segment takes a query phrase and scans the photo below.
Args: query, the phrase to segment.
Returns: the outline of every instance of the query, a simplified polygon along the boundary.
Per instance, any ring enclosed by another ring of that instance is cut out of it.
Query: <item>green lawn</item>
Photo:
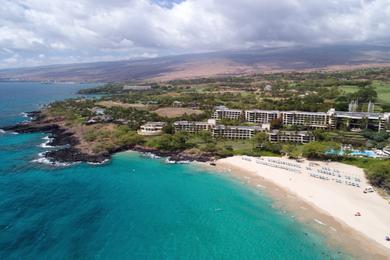
[[[347,94],[351,94],[356,92],[360,89],[359,88],[358,86],[347,85],[343,85],[339,87]]]
[[[222,148],[227,147],[225,146],[230,146],[232,147],[235,154],[241,154],[251,152],[253,148],[253,143],[249,140],[218,140],[217,143],[217,147]]]
[[[219,139],[221,140],[217,140],[217,147],[221,149],[226,149],[227,146],[232,146],[234,155],[243,155],[262,156],[280,156],[280,154],[276,154],[269,151],[254,151],[253,148],[253,144],[251,140],[233,140]]]
[[[390,105],[390,83],[385,82],[381,81],[375,81],[371,84],[375,89],[378,95],[378,98],[377,103],[385,105]],[[345,85],[341,86],[340,87],[345,94],[351,94],[356,92],[360,89],[359,88],[358,86]]]
[[[383,82],[379,81],[374,81],[372,85],[374,86],[378,94],[378,102],[381,103],[385,104],[390,105],[390,83]]]

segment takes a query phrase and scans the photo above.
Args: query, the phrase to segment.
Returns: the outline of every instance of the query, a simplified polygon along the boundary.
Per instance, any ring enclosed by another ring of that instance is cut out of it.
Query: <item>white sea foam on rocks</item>
[[[87,164],[94,165],[102,165],[107,163],[111,160],[108,159],[106,159],[101,162],[87,162]]]
[[[44,148],[53,148],[55,147],[48,144],[54,139],[48,136],[46,136],[41,139],[45,140],[45,142],[41,143],[39,146],[39,147]]]
[[[25,118],[29,117],[27,113],[26,112],[22,112],[20,115],[23,117],[27,117]]]
[[[53,161],[46,157],[45,155],[46,155],[48,151],[46,151],[38,154],[38,158],[31,161],[31,162],[48,165],[56,167],[65,167],[73,165],[77,163],[79,162],[74,162],[70,163],[64,162]]]

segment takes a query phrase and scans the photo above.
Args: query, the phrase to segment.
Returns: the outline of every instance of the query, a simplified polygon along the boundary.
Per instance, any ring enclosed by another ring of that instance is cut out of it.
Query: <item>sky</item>
[[[22,67],[55,64],[149,58],[178,54],[264,47],[313,46],[329,44],[365,44],[390,45],[390,0],[0,0],[0,68]]]

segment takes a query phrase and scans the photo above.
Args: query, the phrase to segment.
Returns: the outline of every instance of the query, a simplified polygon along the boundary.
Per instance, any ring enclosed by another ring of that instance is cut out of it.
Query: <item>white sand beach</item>
[[[245,156],[235,156],[216,161],[217,168],[244,176],[246,180],[260,178],[272,183],[302,200],[314,208],[331,217],[339,223],[354,230],[356,234],[362,235],[382,249],[380,253],[383,257],[383,254],[390,256],[390,242],[385,240],[385,236],[390,236],[390,204],[376,192],[368,193],[363,192],[369,184],[362,169],[352,166],[335,162],[314,162],[305,160],[301,162],[284,158],[267,157],[257,158]],[[336,231],[336,228],[328,221],[322,220],[317,220],[320,224],[327,225],[331,228]],[[252,182],[259,189],[265,188],[260,183]],[[358,211],[362,216],[354,216]]]

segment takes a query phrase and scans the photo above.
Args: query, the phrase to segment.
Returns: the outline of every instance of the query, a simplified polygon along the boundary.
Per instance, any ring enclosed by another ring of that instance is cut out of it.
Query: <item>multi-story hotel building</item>
[[[358,112],[346,112],[336,111],[333,116],[335,123],[335,127],[338,128],[346,127],[350,129],[363,129],[367,128],[369,129],[381,131],[386,129],[389,123],[389,119],[390,113],[380,113]]]
[[[191,121],[193,122],[187,121],[177,121],[173,123],[173,126],[175,130],[175,132],[182,131],[188,132],[191,133],[197,133],[203,131],[210,131],[216,124],[216,120],[214,119],[210,119],[206,122],[199,122]]]
[[[329,122],[330,114],[323,112],[314,112],[292,111],[288,111],[266,110],[245,110],[245,119],[247,122],[260,123],[270,123],[279,117],[284,125],[294,125],[307,126],[313,128],[325,128],[329,127]]]
[[[232,119],[237,120],[241,118],[243,114],[243,111],[239,109],[230,109],[224,106],[218,106],[214,108],[216,109],[215,110],[213,115],[213,119]]]
[[[276,110],[260,110],[254,109],[256,110],[246,110],[245,113],[245,120],[248,122],[250,122],[262,124],[270,123],[274,120],[278,118],[280,116],[280,112]]]
[[[329,114],[325,112],[314,112],[292,111],[282,111],[284,112],[280,112],[282,119],[283,125],[288,125],[307,126],[311,128],[317,129],[320,128],[328,128],[329,126],[329,122],[330,114]]]
[[[275,130],[273,131],[268,133],[268,135],[269,141],[274,143],[279,142],[302,143],[301,144],[310,142],[315,141],[315,136],[309,132],[305,131],[281,131]]]
[[[355,112],[334,111],[336,109],[331,109],[327,112],[316,112],[294,111],[261,110],[260,110],[253,110],[245,110],[245,121],[260,124],[270,123],[275,119],[279,118],[283,125],[298,126],[305,126],[314,129],[325,129],[327,128],[332,129],[334,128],[339,129],[345,127],[349,129],[363,129],[367,128],[379,131],[388,129],[390,122],[390,113]],[[219,107],[214,114],[214,118],[224,118],[239,119],[241,115],[241,110],[231,109],[224,107]]]
[[[234,139],[247,139],[251,138],[258,132],[262,131],[264,129],[258,126],[232,126],[220,125],[216,125],[212,130],[212,134],[214,138],[223,137],[221,138]]]

